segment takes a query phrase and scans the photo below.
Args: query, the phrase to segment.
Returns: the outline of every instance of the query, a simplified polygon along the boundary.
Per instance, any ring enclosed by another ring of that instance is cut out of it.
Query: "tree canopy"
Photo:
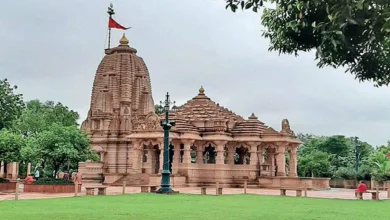
[[[251,9],[257,13],[260,8],[264,8],[262,16],[262,23],[266,29],[262,35],[271,41],[269,50],[281,53],[298,55],[299,52],[316,51],[315,59],[318,60],[317,67],[331,66],[335,68],[340,67],[346,67],[346,71],[352,73],[359,81],[372,81],[377,86],[388,85],[390,81],[390,1],[386,0],[227,0],[226,8],[230,8],[234,12],[238,9]],[[271,3],[273,8],[265,7],[263,3]]]
[[[60,168],[64,168],[68,164],[72,164],[72,167],[77,167],[77,163],[80,161],[84,161],[92,157],[92,154],[89,147],[89,142],[86,135],[79,130],[76,126],[65,126],[55,123],[48,128],[48,129],[38,133],[33,138],[29,138],[26,147],[22,149],[22,155],[26,161],[36,160],[34,161],[42,164],[42,166],[50,165],[55,174]]]
[[[15,94],[16,86],[11,86],[8,81],[5,79],[0,81],[0,161],[11,162],[32,162],[33,166],[42,168],[43,173],[47,176],[52,176],[52,171],[66,170],[70,168],[77,169],[79,162],[89,159],[96,160],[98,156],[90,151],[88,138],[85,133],[81,132],[78,128],[77,120],[79,119],[79,114],[60,103],[56,103],[52,101],[42,102],[38,100],[32,100],[24,103],[21,94]]]
[[[38,100],[33,100],[28,102],[23,110],[21,115],[14,124],[14,128],[19,132],[25,136],[33,135],[45,130],[48,130],[51,125],[55,123],[65,126],[76,126],[79,118],[79,114],[65,106],[60,103],[56,103],[49,101],[43,103]]]
[[[14,120],[19,117],[22,111],[24,105],[23,101],[22,96],[21,94],[15,94],[15,90],[17,89],[17,86],[11,86],[7,79],[1,80],[0,78],[0,130],[4,128],[8,128],[11,127],[13,120]]]
[[[0,129],[0,161],[9,162],[19,161],[21,159],[20,156],[20,151],[25,145],[25,139],[20,135],[13,133],[6,129],[2,129],[1,131]]]
[[[327,136],[317,136],[309,134],[297,134],[298,138],[304,143],[298,148],[297,157],[298,155],[298,174],[302,177],[324,177],[348,179],[369,180],[372,178],[379,181],[390,180],[390,159],[386,157],[390,150],[390,143],[386,146],[381,146],[375,149],[367,143],[359,140],[357,137],[347,137],[340,135],[325,137]]]

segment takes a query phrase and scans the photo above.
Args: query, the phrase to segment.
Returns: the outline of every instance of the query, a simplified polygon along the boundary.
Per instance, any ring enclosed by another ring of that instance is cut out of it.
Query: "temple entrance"
[[[204,164],[215,164],[216,162],[216,153],[217,155],[215,148],[216,147],[213,147],[210,143],[205,149],[203,153],[203,158]]]

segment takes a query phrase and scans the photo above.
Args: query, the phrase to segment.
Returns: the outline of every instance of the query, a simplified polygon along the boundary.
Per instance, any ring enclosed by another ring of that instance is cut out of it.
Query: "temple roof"
[[[183,105],[169,112],[169,119],[176,122],[176,126],[172,128],[172,132],[200,134],[204,140],[214,137],[215,135],[223,137],[222,139],[231,139],[232,136],[236,140],[260,141],[264,137],[275,139],[276,138],[295,137],[289,126],[287,119],[282,120],[282,131],[278,132],[272,128],[267,126],[256,117],[254,113],[246,120],[233,112],[213,101],[209,97],[205,95],[205,91],[203,87],[201,87],[197,96],[196,96]],[[161,114],[160,118],[161,120],[165,117]]]
[[[201,122],[213,121],[217,120],[226,123],[227,121],[236,122],[245,120],[240,116],[214,102],[210,98],[205,95],[203,87],[201,87],[197,96],[196,96],[183,105],[179,107],[176,111],[177,113],[181,114],[184,120],[192,122],[198,122],[203,121]],[[194,125],[197,127],[199,126]]]
[[[248,135],[246,134],[258,135],[262,134],[267,128],[264,124],[263,122],[259,121],[257,117],[256,117],[253,112],[252,114],[247,120],[237,123],[236,126],[232,129],[232,133],[235,135]]]

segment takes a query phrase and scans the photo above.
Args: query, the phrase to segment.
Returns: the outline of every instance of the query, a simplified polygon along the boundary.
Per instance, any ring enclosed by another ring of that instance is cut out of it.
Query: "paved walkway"
[[[307,197],[318,198],[346,199],[356,199],[354,195],[354,189],[336,189],[318,191],[307,191]],[[50,194],[46,193],[23,193],[23,185],[21,184],[20,190],[19,199],[37,199],[54,198],[73,197],[75,193]],[[280,191],[276,189],[260,189],[248,188],[247,191],[248,194],[266,195],[280,196]],[[180,193],[191,194],[200,194],[200,187],[173,187],[174,191],[179,191]],[[223,194],[240,194],[244,193],[244,188],[223,188]],[[107,188],[107,195],[117,195],[122,194],[122,187],[111,186]],[[0,193],[0,200],[13,200],[15,197],[15,193]],[[140,187],[126,187],[126,194],[140,193]],[[215,195],[215,188],[211,187],[207,189],[207,195]],[[380,191],[380,199],[387,199],[387,191]],[[287,196],[295,196],[296,191],[287,191]],[[364,200],[371,200],[371,194],[364,194]],[[79,195],[84,196],[86,195],[85,189],[83,186],[82,191]],[[93,186],[89,184],[90,185],[82,185],[85,186]]]

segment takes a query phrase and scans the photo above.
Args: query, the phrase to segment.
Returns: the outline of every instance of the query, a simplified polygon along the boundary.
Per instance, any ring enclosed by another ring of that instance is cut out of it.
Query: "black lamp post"
[[[163,166],[161,184],[161,188],[157,189],[157,193],[162,193],[167,194],[175,192],[171,189],[170,184],[170,176],[169,165],[170,161],[169,154],[169,131],[174,125],[175,127],[175,123],[174,121],[170,122],[168,116],[170,108],[170,104],[172,104],[169,97],[169,93],[166,94],[166,99],[164,103],[165,119],[161,124],[162,127],[164,131],[164,141],[163,162]]]

